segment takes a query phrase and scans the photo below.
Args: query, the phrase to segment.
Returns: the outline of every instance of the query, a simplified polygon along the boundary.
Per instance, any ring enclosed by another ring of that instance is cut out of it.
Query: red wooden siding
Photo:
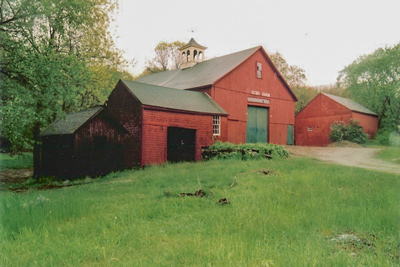
[[[272,68],[261,50],[259,50],[227,75],[217,82],[214,85],[210,91],[212,98],[229,114],[228,121],[228,137],[227,141],[234,143],[244,143],[246,139],[247,105],[269,107],[269,116],[268,120],[269,126],[269,142],[277,144],[286,144],[287,134],[287,125],[294,125],[294,99],[282,81]],[[257,62],[262,62],[262,79],[256,78],[256,66]],[[248,97],[260,99],[269,100],[270,104],[257,103],[248,101]],[[271,96],[263,96],[262,93],[266,93]],[[256,95],[258,91],[261,95]]]
[[[331,133],[330,126],[336,121],[343,121],[347,123],[352,118],[360,122],[366,132],[372,135],[377,132],[377,117],[375,116],[354,112],[326,96],[322,94],[319,94],[301,111],[296,115],[295,130],[295,141],[296,145],[305,146],[326,146],[330,144],[329,134]]]
[[[378,120],[377,116],[369,115],[356,112],[354,112],[353,111],[352,116],[353,119],[358,121],[363,128],[365,132],[369,135],[371,139],[374,138],[378,130]]]

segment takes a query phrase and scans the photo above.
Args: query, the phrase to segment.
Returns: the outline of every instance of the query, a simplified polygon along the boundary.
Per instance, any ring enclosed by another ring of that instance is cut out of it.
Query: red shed
[[[142,83],[168,87],[183,90],[188,90],[206,93],[228,113],[226,128],[221,129],[222,133],[220,140],[234,143],[257,142],[267,142],[277,144],[293,144],[293,128],[295,119],[294,112],[294,104],[297,99],[293,92],[262,47],[260,46],[231,54],[203,61],[205,47],[200,45],[191,38],[188,44],[180,49],[181,60],[180,68],[142,77],[138,81]]]
[[[347,123],[351,118],[358,121],[368,135],[372,138],[374,137],[378,129],[378,117],[375,113],[363,106],[349,99],[324,93],[320,93],[302,110],[296,115],[295,131],[296,145],[305,146],[326,146],[330,144],[329,133],[330,135],[330,126],[337,121],[343,121]]]

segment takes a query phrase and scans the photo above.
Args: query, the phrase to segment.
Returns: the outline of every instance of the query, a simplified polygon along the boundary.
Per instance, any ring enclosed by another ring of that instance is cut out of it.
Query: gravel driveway
[[[382,171],[387,172],[400,174],[400,164],[396,164],[380,160],[375,158],[375,156],[381,149],[369,148],[339,147],[318,147],[296,146],[287,146],[286,149],[293,155],[304,156],[316,158],[324,161],[342,165],[358,167],[362,168]]]

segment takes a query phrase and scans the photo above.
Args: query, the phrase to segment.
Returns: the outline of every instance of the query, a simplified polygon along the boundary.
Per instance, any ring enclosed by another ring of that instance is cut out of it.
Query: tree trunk
[[[33,135],[34,141],[33,159],[34,169],[34,173],[33,175],[35,179],[38,179],[40,176],[42,172],[41,167],[41,157],[40,134],[40,125],[37,121],[34,125]]]

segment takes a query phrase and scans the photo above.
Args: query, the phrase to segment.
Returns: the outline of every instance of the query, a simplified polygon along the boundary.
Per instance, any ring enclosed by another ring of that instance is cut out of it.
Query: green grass
[[[379,154],[376,156],[380,159],[393,163],[400,164],[400,147],[383,147]]]
[[[112,174],[91,184],[46,191],[32,190],[22,194],[1,191],[0,220],[0,266],[211,266],[399,266],[400,177],[392,174],[326,164],[310,159],[286,159],[242,161],[238,160],[217,160],[150,167],[139,171],[128,171]],[[331,240],[343,234],[355,234],[362,242],[338,242]],[[179,197],[180,192],[193,193],[201,187],[207,193],[207,197]],[[231,202],[227,205],[217,204],[220,198],[226,198]],[[262,169],[274,170],[268,175],[262,174]]]
[[[1,153],[0,154],[0,170],[11,169],[22,169],[29,168],[33,167],[33,157],[32,153],[23,153],[19,155],[10,156],[9,154]]]

